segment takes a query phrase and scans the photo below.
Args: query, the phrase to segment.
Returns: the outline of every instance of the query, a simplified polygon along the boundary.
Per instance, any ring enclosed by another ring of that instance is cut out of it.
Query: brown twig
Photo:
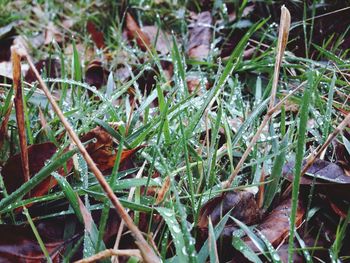
[[[345,118],[335,129],[328,137],[324,144],[313,154],[308,158],[306,164],[303,168],[302,173],[301,171],[301,176],[303,176],[321,154],[327,148],[334,138],[336,138],[339,133],[343,131],[346,127],[346,126],[350,124],[350,112]],[[287,196],[290,192],[292,185],[289,185],[284,192],[283,196]]]
[[[137,249],[130,249],[120,250],[112,249],[109,249],[102,251],[88,258],[82,259],[74,263],[87,263],[96,262],[99,260],[113,256],[127,256],[131,257],[133,256],[138,258],[142,260],[142,256],[139,250]]]
[[[119,227],[116,238],[115,243],[113,249],[116,250],[118,249],[121,238],[124,228],[125,224],[123,220],[122,220]],[[145,161],[138,172],[135,178],[141,178],[142,174],[146,164],[146,161]],[[134,194],[136,187],[132,187],[130,190],[127,201],[131,201],[132,198]],[[111,259],[112,263],[118,263],[118,258],[117,256],[113,256]]]
[[[25,183],[30,179],[29,165],[28,156],[26,135],[25,124],[23,95],[21,83],[21,65],[20,63],[21,59],[21,55],[18,50],[19,46],[15,45],[11,47],[11,56],[13,71],[13,85],[15,97],[14,98],[14,102],[16,114],[16,119],[17,121],[19,138],[21,154],[22,170]]]
[[[276,110],[283,104],[279,103],[279,107],[275,107],[275,99],[277,91],[278,82],[281,63],[286,45],[287,43],[290,25],[290,14],[288,10],[285,6],[282,6],[281,11],[280,27],[278,41],[276,60],[274,73],[271,93],[269,106],[268,111],[263,120],[256,133],[252,139],[246,150],[243,154],[235,169],[227,180],[223,184],[223,188],[225,189],[230,187],[234,179],[240,171],[245,161],[252,149],[255,144],[258,140],[264,128],[271,118]]]
[[[39,83],[40,86],[43,91],[51,104],[53,109],[61,121],[65,128],[71,139],[76,145],[85,160],[106,194],[129,229],[135,240],[136,245],[138,246],[141,252],[143,260],[151,263],[156,262],[160,262],[160,260],[153,250],[149,245],[145,239],[140,231],[134,223],[132,219],[126,211],[121,203],[114,193],[112,189],[105,179],[101,172],[96,165],[73,129],[60,109],[53,97],[47,86],[41,77],[39,73],[34,65],[30,56],[23,47],[23,52],[30,67]]]

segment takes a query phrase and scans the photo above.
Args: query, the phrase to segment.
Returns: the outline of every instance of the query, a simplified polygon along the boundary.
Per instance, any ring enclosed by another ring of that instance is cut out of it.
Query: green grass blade
[[[188,261],[188,257],[186,254],[186,248],[185,243],[181,229],[180,225],[177,221],[174,211],[171,209],[163,207],[161,207],[155,208],[164,219],[168,227],[173,238],[174,243],[176,250],[176,255],[178,259],[179,262],[183,262],[185,263],[190,261]]]
[[[52,261],[48,252],[43,241],[40,236],[40,235],[37,230],[36,226],[35,226],[29,213],[26,207],[24,207],[23,213],[24,213],[33,232],[45,257],[46,257],[47,262],[51,263]]]
[[[273,180],[268,184],[267,183],[264,199],[264,209],[268,209],[272,202],[279,188],[279,182],[282,175],[282,169],[286,159],[287,148],[289,140],[289,134],[287,133],[283,139],[280,145],[279,150],[280,151],[279,155],[275,158],[270,177],[269,179]]]
[[[300,113],[300,117],[298,133],[299,137],[297,142],[296,157],[294,171],[294,176],[292,192],[292,206],[290,218],[290,233],[288,251],[288,262],[292,263],[293,259],[294,240],[294,236],[296,219],[296,215],[298,203],[298,197],[299,193],[300,183],[302,164],[304,156],[305,146],[309,108],[311,94],[311,90],[313,86],[313,72],[310,72],[308,78],[308,88],[304,92]]]
[[[225,226],[227,222],[230,217],[230,212],[232,211],[229,211],[219,222],[216,226],[215,225],[214,232],[215,239],[216,241],[219,237]],[[198,262],[201,263],[205,263],[209,254],[209,240],[206,240],[202,247],[198,253]]]
[[[237,236],[233,236],[232,239],[232,244],[234,248],[243,254],[245,258],[246,258],[250,261],[256,263],[262,263],[262,261],[260,259],[250,247],[246,245],[246,244],[241,238]]]

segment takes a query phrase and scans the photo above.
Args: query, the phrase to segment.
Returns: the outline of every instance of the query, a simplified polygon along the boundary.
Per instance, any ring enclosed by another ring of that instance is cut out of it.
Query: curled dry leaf
[[[108,71],[103,67],[101,62],[98,60],[94,60],[89,63],[89,64],[85,73],[85,82],[89,84],[90,86],[94,86],[97,88],[95,89],[100,89],[104,84],[105,86],[107,81],[108,75]]]
[[[150,40],[144,32],[142,31],[137,23],[131,15],[132,14],[127,13],[126,16],[126,26],[127,36],[129,40],[136,40],[137,45],[142,49],[140,50],[146,51],[148,47],[149,48],[151,43]]]
[[[300,185],[304,187],[311,186],[314,182],[315,186],[315,190],[330,197],[335,196],[340,199],[350,200],[350,177],[346,175],[342,167],[334,163],[326,161],[319,159],[317,159],[308,170],[306,174],[301,178]],[[283,175],[288,181],[292,182],[294,177],[293,170],[295,161],[291,160],[284,165],[283,170]],[[329,187],[331,186],[337,186],[335,187]]]
[[[89,33],[91,37],[95,44],[96,44],[97,48],[102,49],[105,47],[104,37],[103,32],[99,31],[96,27],[96,26],[92,21],[88,21],[87,24],[87,30]]]
[[[335,184],[350,185],[350,177],[345,174],[343,169],[337,164],[319,159],[317,159],[308,170],[306,174],[301,178],[301,184],[308,185],[312,183],[314,176],[317,180],[315,182],[316,185]],[[283,174],[289,181],[293,181],[293,175],[294,161],[290,161],[284,165],[283,170]],[[304,164],[305,166],[305,161]]]
[[[117,149],[110,134],[108,133],[102,128],[98,126],[87,133],[81,137],[81,141],[85,142],[89,140],[95,139],[95,141],[88,144],[86,148],[91,157],[101,171],[107,171],[113,168],[115,161],[117,153],[115,149]],[[132,157],[138,150],[145,147],[141,145],[133,149],[127,150],[123,150],[121,158],[121,165],[125,161]]]
[[[206,59],[209,53],[211,40],[211,32],[212,18],[210,12],[206,11],[198,14],[192,14],[193,21],[190,25],[189,33],[188,50],[187,52],[189,57],[194,59],[201,60]]]
[[[158,192],[156,201],[155,205],[157,205],[161,203],[164,199],[170,188],[171,180],[170,182],[170,178],[171,177],[167,176],[161,188]]]
[[[34,176],[37,173],[45,166],[45,162],[47,161],[56,153],[57,149],[55,145],[49,141],[45,143],[32,145],[27,148],[28,153],[29,165],[30,177]],[[2,170],[2,174],[5,186],[8,193],[11,193],[24,183],[20,153],[9,158]],[[51,177],[49,177],[35,187],[31,193],[31,197],[37,197],[47,193],[49,190],[57,184],[57,181]],[[73,164],[72,160],[67,161],[67,173],[72,169]],[[63,176],[66,174],[63,168],[61,168],[57,171]]]
[[[243,191],[235,191],[227,192],[212,199],[207,202],[200,210],[198,226],[200,229],[206,231],[208,228],[209,216],[213,224],[213,225],[217,224],[225,214],[229,212],[232,208],[231,215],[234,217],[248,225],[254,224],[260,220],[260,211],[258,206],[254,198],[254,194],[251,192],[245,190]],[[232,227],[236,225],[231,219],[226,225],[224,231],[224,235],[230,235]]]

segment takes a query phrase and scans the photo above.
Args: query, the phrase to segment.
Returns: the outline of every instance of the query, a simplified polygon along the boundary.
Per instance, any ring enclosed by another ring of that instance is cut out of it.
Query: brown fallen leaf
[[[198,14],[192,13],[193,22],[188,26],[190,27],[189,32],[188,50],[187,52],[189,57],[193,59],[199,60],[203,60],[207,58],[209,53],[211,40],[211,32],[212,18],[210,12],[206,11]]]
[[[210,217],[213,225],[217,224],[221,219],[223,215],[224,215],[232,209],[231,214],[234,217],[248,225],[256,223],[260,218],[260,211],[258,206],[254,198],[254,194],[248,191],[244,190],[245,191],[233,191],[227,192],[212,199],[207,202],[201,209],[199,214],[199,218],[198,227],[201,229],[208,229],[208,217]],[[232,221],[228,221],[227,225],[225,227],[229,228],[236,223]]]
[[[46,77],[53,78],[59,78],[61,75],[61,65],[59,60],[50,58],[52,59],[47,58],[39,61],[35,64],[35,66],[39,72],[46,72]],[[33,71],[29,69],[26,74],[24,78],[27,82],[31,83],[36,81],[36,78]]]
[[[102,49],[105,47],[104,37],[103,32],[99,31],[96,27],[96,26],[92,21],[88,21],[87,24],[87,30],[89,33],[94,43],[96,44],[97,48]]]
[[[136,40],[137,45],[142,49],[140,50],[146,51],[148,47],[149,48],[151,44],[150,40],[145,33],[141,30],[139,26],[132,16],[128,13],[126,15],[126,26],[127,36],[129,40]]]
[[[45,166],[45,162],[49,160],[56,152],[57,148],[54,144],[50,142],[45,143],[32,145],[27,148],[28,152],[29,165],[30,177],[34,176],[37,173]],[[2,170],[2,174],[5,186],[8,193],[11,193],[24,183],[22,171],[21,158],[20,154],[16,154],[8,159]],[[49,177],[42,182],[30,192],[32,197],[37,197],[47,193],[49,190],[57,184],[57,181],[51,177]],[[67,163],[67,173],[71,170],[73,166],[73,161],[69,160]],[[61,168],[57,171],[63,176],[66,174],[63,168]]]
[[[3,39],[0,39],[0,62],[6,61],[10,61],[11,55],[11,53],[10,48],[14,41],[15,37],[13,36],[9,37]]]
[[[275,248],[282,243],[289,234],[290,226],[291,201],[292,199],[286,199],[271,212],[256,228]],[[296,217],[296,226],[299,227],[302,222],[303,217],[305,213],[305,209],[299,199],[297,212]],[[244,239],[244,240],[247,245],[252,248],[254,252],[260,251],[248,237]]]
[[[107,85],[106,84],[108,76],[108,72],[102,65],[101,61],[97,60],[92,60],[89,64],[85,73],[85,82],[92,86],[96,87],[96,89],[100,89],[103,85]]]
[[[1,224],[0,227],[0,232],[7,238],[0,238],[0,262],[24,262],[29,263],[46,262],[46,259],[31,228],[28,224],[17,225]],[[62,262],[64,253],[66,250],[67,245],[71,244],[74,246],[84,233],[84,224],[77,224],[74,233],[64,239],[67,222],[71,222],[76,220],[76,215],[67,215],[54,218],[37,221],[33,221],[37,230],[53,262]],[[114,241],[117,231],[121,221],[119,216],[115,209],[110,209],[103,240],[106,244]],[[101,217],[101,211],[94,210],[96,211],[91,211],[91,215],[83,214],[87,211],[82,211],[83,215],[87,218],[83,219],[92,223],[92,220],[98,224]],[[83,245],[81,244],[77,249],[70,262],[83,258]],[[127,245],[134,244],[130,239]]]
[[[103,128],[98,126],[81,137],[81,141],[85,142],[89,140],[95,139],[95,142],[92,142],[87,145],[86,148],[91,157],[96,164],[99,169],[103,172],[112,169],[114,166],[115,160],[117,155],[113,140],[110,134],[106,132]],[[137,152],[137,151],[145,146],[141,145],[133,149],[127,150],[123,150],[120,163],[122,164]]]
[[[300,185],[310,185],[313,181],[313,176],[317,179],[315,182],[316,185],[333,185],[337,184],[342,185],[348,185],[350,188],[350,177],[346,175],[343,169],[337,164],[319,159],[317,159],[308,170],[306,174],[301,178]],[[283,175],[287,180],[292,181],[294,174],[293,176],[294,161],[289,161],[284,165],[283,170]]]
[[[0,238],[0,262],[23,262],[30,263],[45,262],[46,259],[30,226],[28,225],[12,225],[0,224],[0,230],[4,238]],[[76,234],[66,240],[63,239],[64,228],[65,226],[65,221],[61,219],[48,220],[36,223],[36,227],[53,262],[61,262],[63,253],[67,245],[76,241],[77,241],[81,234]]]

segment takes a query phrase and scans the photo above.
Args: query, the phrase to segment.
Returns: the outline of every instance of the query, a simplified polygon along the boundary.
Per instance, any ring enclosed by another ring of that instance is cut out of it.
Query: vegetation
[[[0,5],[0,166],[1,177],[0,221],[0,261],[17,262],[60,261],[101,262],[344,262],[350,259],[349,206],[350,166],[349,44],[350,1],[295,1],[146,0],[112,1],[1,1]]]

